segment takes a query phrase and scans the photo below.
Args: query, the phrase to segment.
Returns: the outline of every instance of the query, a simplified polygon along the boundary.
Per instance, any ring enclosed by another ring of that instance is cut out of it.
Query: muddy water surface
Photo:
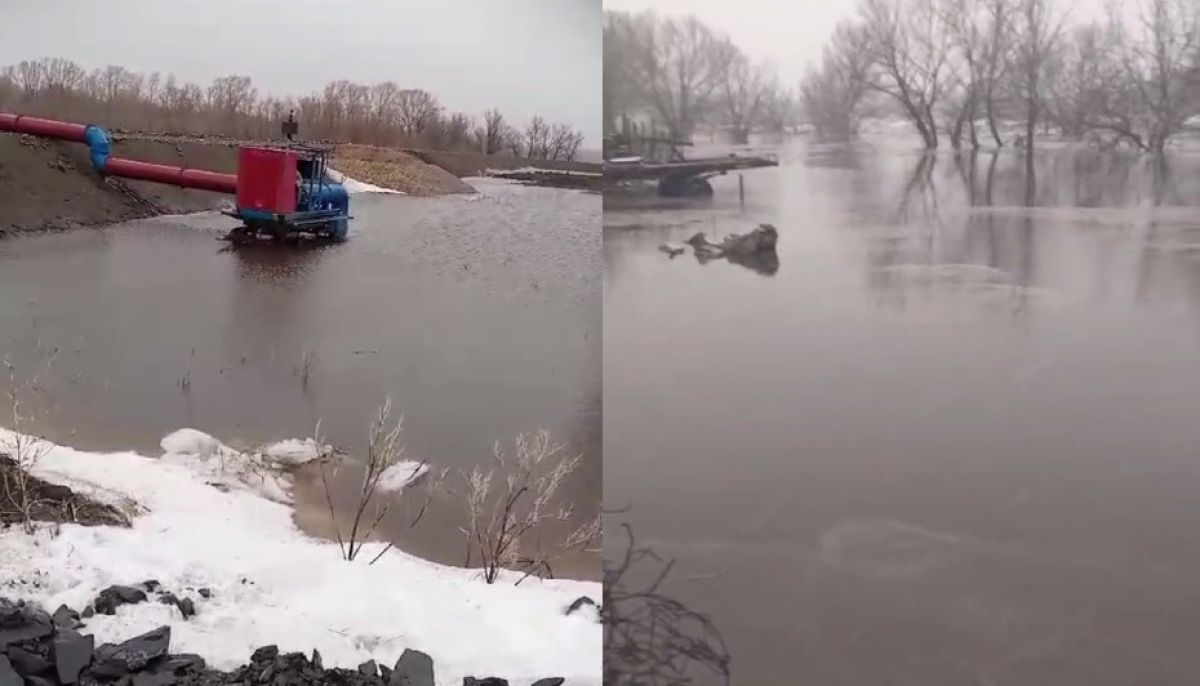
[[[457,471],[489,460],[493,441],[511,442],[517,433],[544,427],[586,457],[570,494],[581,514],[597,512],[600,483],[599,199],[596,195],[483,182],[482,196],[433,198],[355,195],[351,241],[313,250],[258,248],[231,250],[216,238],[230,227],[222,216],[163,218],[100,229],[15,237],[0,241],[0,348],[25,370],[37,370],[56,348],[51,371],[42,374],[38,426],[54,439],[87,449],[138,449],[154,454],[160,437],[181,426],[196,427],[232,444],[252,445],[285,437],[311,435],[318,420],[326,439],[353,452],[363,450],[371,414],[389,394],[405,417],[407,456]],[[459,504],[449,495],[411,532],[395,518],[388,533],[416,553],[447,562],[462,562]],[[301,522],[319,532],[327,520],[324,501],[311,484],[300,484]],[[345,469],[335,487],[348,507],[357,474]],[[594,573],[594,562],[564,561],[565,568]]]
[[[1038,155],[1032,185],[1016,153],[927,160],[885,140],[848,148],[798,145],[784,150],[782,168],[747,174],[747,206],[738,207],[736,178],[718,179],[712,202],[687,205],[606,200],[604,259],[605,502],[608,507],[626,506],[642,541],[680,562],[669,591],[712,616],[730,644],[735,684],[1060,685],[1195,684],[1200,672],[1194,637],[1200,634],[1200,189],[1200,159],[1176,158],[1162,171],[1137,158],[1059,150]],[[656,248],[701,230],[715,238],[769,221],[780,229],[779,262],[766,269],[664,254]]]

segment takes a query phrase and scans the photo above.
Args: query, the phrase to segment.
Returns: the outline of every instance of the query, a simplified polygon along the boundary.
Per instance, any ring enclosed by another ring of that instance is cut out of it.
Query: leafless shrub
[[[18,378],[16,366],[6,357],[4,365],[8,375],[9,385],[6,393],[11,433],[0,441],[0,454],[6,454],[12,465],[0,465],[0,509],[16,515],[27,533],[33,533],[34,512],[43,504],[39,498],[32,472],[53,446],[42,438],[26,433],[32,428],[27,425],[30,417],[22,399],[24,392],[36,390],[39,380],[38,373],[27,379]],[[53,352],[47,361],[46,369],[53,363]]]
[[[721,635],[708,617],[663,594],[661,590],[675,563],[665,560],[648,548],[638,547],[631,526],[623,524],[628,540],[624,553],[615,559],[605,559],[603,581],[603,622],[605,626],[604,683],[613,686],[684,686],[692,684],[696,669],[707,671],[730,683],[730,656]]]
[[[541,552],[524,556],[523,541],[549,522],[570,520],[573,512],[571,505],[556,506],[558,492],[568,476],[578,467],[581,457],[565,455],[565,444],[553,443],[547,430],[540,430],[532,434],[521,434],[516,438],[513,455],[506,454],[497,442],[493,450],[493,465],[486,470],[478,466],[464,475],[468,525],[461,529],[468,542],[466,565],[470,566],[477,556],[488,584],[495,583],[502,569],[518,569],[526,572],[521,581],[531,574],[546,575],[550,572],[550,555]],[[556,549],[584,547],[599,538],[600,523],[587,523],[568,536]],[[539,552],[543,546],[534,546]]]
[[[381,482],[390,469],[396,467],[403,457],[404,449],[400,442],[403,425],[403,415],[393,419],[392,399],[388,397],[379,409],[371,423],[363,477],[357,494],[358,498],[349,530],[344,532],[338,520],[329,481],[330,471],[329,461],[323,461],[320,470],[323,489],[340,552],[344,560],[354,561],[390,512],[390,504],[385,498],[377,497]],[[434,494],[444,479],[445,471],[426,477],[423,500],[419,501],[416,514],[410,519],[409,528],[417,525],[423,517]],[[394,545],[389,543],[369,563],[374,564]],[[427,466],[422,462],[414,468],[410,480]],[[319,424],[314,439],[317,445],[321,445]],[[336,472],[338,465],[335,461],[332,471]],[[368,515],[370,505],[374,505],[373,511]]]

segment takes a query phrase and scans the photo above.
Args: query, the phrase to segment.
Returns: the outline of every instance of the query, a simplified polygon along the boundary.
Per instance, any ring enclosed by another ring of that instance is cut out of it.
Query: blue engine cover
[[[334,183],[321,186],[309,200],[309,207],[297,209],[301,211],[330,210],[338,210],[348,215],[349,211],[349,195],[343,185]]]

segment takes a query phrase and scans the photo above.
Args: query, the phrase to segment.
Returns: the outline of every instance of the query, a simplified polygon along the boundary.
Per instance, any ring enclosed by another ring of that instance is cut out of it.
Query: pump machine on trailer
[[[158,164],[118,157],[111,155],[111,139],[106,131],[96,126],[4,113],[0,113],[0,131],[83,143],[89,146],[91,166],[101,175],[160,183],[234,195],[237,208],[225,213],[242,221],[243,225],[230,233],[229,238],[236,240],[263,238],[281,239],[307,237],[340,240],[347,238],[349,226],[349,196],[344,186],[328,179],[329,149],[290,142],[294,135],[294,120],[289,119],[292,131],[288,144],[277,147],[244,146],[239,149],[237,175]]]

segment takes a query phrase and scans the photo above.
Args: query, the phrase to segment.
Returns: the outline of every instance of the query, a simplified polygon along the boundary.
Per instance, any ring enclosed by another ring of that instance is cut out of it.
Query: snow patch
[[[333,169],[328,169],[327,174],[335,183],[339,183],[344,186],[348,193],[374,193],[405,194],[400,191],[375,185],[357,180]]]
[[[549,676],[564,677],[569,685],[598,686],[601,682],[602,626],[583,613],[563,614],[566,607],[579,596],[602,597],[599,583],[529,578],[516,587],[520,574],[506,574],[493,586],[483,582],[478,571],[441,566],[393,549],[373,565],[366,564],[383,544],[369,544],[357,562],[342,561],[336,543],[307,537],[293,524],[291,508],[244,488],[216,488],[208,484],[210,462],[219,462],[228,447],[213,448],[211,436],[189,431],[163,440],[174,449],[199,449],[156,459],[129,452],[101,454],[54,445],[40,461],[34,473],[47,480],[85,484],[135,500],[148,510],[128,528],[63,525],[56,536],[50,526],[29,537],[13,526],[0,534],[0,591],[54,608],[63,603],[81,609],[105,586],[154,579],[197,603],[198,614],[186,622],[173,607],[150,602],[119,608],[114,616],[97,615],[87,621],[98,642],[119,641],[169,623],[174,651],[198,653],[217,668],[229,669],[245,662],[256,647],[276,643],[282,651],[321,651],[327,665],[352,668],[369,658],[391,665],[406,647],[424,651],[433,656],[438,686],[460,685],[466,676],[496,675],[518,684]],[[201,587],[213,590],[208,600],[194,592]],[[0,441],[13,435],[0,429]]]

